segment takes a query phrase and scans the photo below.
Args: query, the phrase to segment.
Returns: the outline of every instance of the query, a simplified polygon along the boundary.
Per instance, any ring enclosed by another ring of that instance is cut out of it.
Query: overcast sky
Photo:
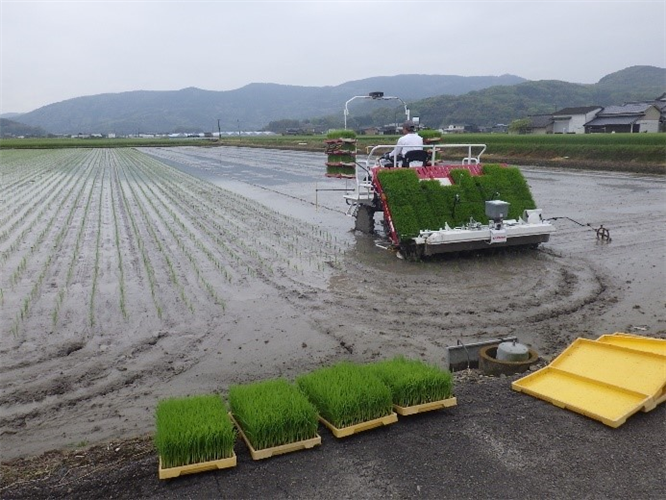
[[[314,1],[246,0],[122,1],[1,0],[0,112],[27,112],[45,105],[80,96],[139,90],[178,90],[189,86],[210,90],[232,90],[257,82],[305,86],[334,86],[351,80],[402,74],[430,74],[471,76],[513,74],[532,80],[552,79],[578,83],[595,83],[607,74],[635,65],[666,67],[666,0],[594,1],[502,0]]]

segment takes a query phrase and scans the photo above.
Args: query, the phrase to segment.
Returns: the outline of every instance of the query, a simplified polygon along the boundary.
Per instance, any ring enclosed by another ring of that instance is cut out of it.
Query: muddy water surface
[[[557,232],[538,250],[446,255],[419,263],[405,262],[376,244],[375,237],[354,233],[340,189],[350,186],[349,181],[324,178],[324,154],[222,147],[218,148],[143,148],[145,155],[252,201],[238,217],[242,240],[252,248],[253,241],[270,246],[271,232],[296,231],[300,220],[314,241],[293,249],[288,241],[275,239],[276,254],[294,253],[294,261],[271,265],[271,274],[236,265],[234,283],[224,286],[225,311],[202,303],[195,316],[183,313],[181,301],[173,294],[167,321],[136,313],[132,325],[119,319],[89,342],[72,330],[71,351],[40,359],[40,340],[9,353],[14,370],[3,371],[2,438],[3,459],[40,453],[45,450],[154,432],[154,407],[159,398],[225,390],[231,384],[278,376],[292,378],[308,370],[341,360],[365,361],[401,354],[443,364],[447,346],[513,334],[545,356],[556,355],[573,340],[621,330],[666,338],[664,286],[666,254],[666,184],[663,178],[601,173],[576,173],[527,167],[521,168],[545,217],[556,217]],[[128,303],[145,301],[145,285],[128,283]],[[611,243],[598,242],[593,229],[602,224],[610,230]],[[284,223],[276,215],[274,228],[261,223],[272,212],[288,218]],[[181,283],[196,283],[196,276],[182,275]],[[327,251],[314,252],[314,243]],[[79,295],[85,304],[85,289]]]

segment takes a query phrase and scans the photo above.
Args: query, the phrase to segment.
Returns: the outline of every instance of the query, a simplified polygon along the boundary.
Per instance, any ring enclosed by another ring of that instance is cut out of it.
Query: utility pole
[[[217,120],[218,128],[218,140],[221,140],[221,134],[220,119]]]

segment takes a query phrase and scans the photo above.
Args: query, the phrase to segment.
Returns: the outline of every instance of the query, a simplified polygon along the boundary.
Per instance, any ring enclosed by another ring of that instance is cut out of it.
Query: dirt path
[[[108,152],[84,159],[75,186],[88,186],[75,204],[76,189],[61,210],[54,204],[55,221],[49,236],[66,227],[57,259],[48,267],[43,289],[16,336],[5,328],[14,321],[12,304],[20,304],[49,255],[31,260],[13,298],[7,281],[3,286],[0,415],[0,439],[3,461],[37,455],[51,449],[73,449],[109,440],[117,440],[152,434],[155,403],[165,397],[226,390],[230,384],[278,376],[292,377],[319,366],[344,359],[365,361],[401,354],[443,364],[447,345],[513,334],[547,358],[556,354],[578,336],[595,338],[604,333],[624,331],[666,338],[664,290],[666,247],[662,228],[666,222],[666,181],[664,177],[522,168],[545,217],[562,217],[550,242],[537,251],[518,251],[441,257],[422,263],[407,263],[375,245],[372,237],[352,233],[340,192],[322,190],[342,188],[345,181],[323,179],[322,154],[231,148],[172,148],[144,150],[145,154],[129,158]],[[611,230],[612,243],[598,243],[591,228],[603,224]],[[52,316],[59,289],[67,289],[55,326]],[[158,164],[155,158],[205,180],[206,184]],[[84,207],[90,194],[89,215],[78,210],[68,222],[68,206]],[[121,311],[118,282],[124,279],[126,319]],[[19,266],[19,257],[4,264],[11,270]],[[122,252],[113,245],[117,226]],[[38,244],[27,235],[22,249]],[[81,259],[72,260],[78,242]],[[97,177],[93,165],[103,165]]]

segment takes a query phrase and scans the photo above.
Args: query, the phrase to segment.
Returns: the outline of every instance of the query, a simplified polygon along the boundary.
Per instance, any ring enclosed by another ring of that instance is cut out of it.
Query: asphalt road
[[[31,483],[4,491],[2,498],[114,498],[189,499],[217,498],[240,499],[298,498],[305,499],[376,498],[517,499],[533,498],[560,499],[666,499],[666,405],[661,405],[651,412],[634,414],[621,428],[613,429],[597,421],[512,390],[511,381],[521,377],[486,378],[474,372],[458,374],[456,386],[457,407],[401,418],[396,424],[338,439],[321,426],[322,446],[257,461],[252,460],[242,441],[235,444],[239,462],[235,468],[196,474],[169,480],[158,480],[158,460],[154,452],[112,467],[101,467],[72,481],[76,471],[64,467],[53,470],[49,480]]]

